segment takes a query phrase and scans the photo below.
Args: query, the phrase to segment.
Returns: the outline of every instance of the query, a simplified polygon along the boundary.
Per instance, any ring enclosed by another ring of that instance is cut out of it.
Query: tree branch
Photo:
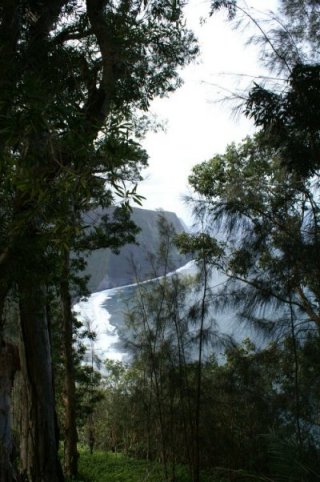
[[[95,86],[91,91],[85,107],[85,111],[89,129],[93,138],[102,126],[107,116],[110,111],[112,95],[114,90],[115,82],[114,68],[115,60],[115,54],[110,35],[109,29],[105,21],[104,14],[104,9],[108,3],[108,0],[87,0],[87,13],[93,31],[98,43],[101,55],[102,69],[102,79],[99,87]]]
[[[320,327],[320,316],[314,311],[301,286],[300,286],[296,288],[296,292],[300,298],[303,309],[308,316],[313,321]]]
[[[55,44],[62,44],[65,42],[72,40],[81,40],[88,37],[89,36],[93,33],[92,29],[89,29],[85,31],[81,32],[76,28],[66,28],[54,37],[53,42]]]

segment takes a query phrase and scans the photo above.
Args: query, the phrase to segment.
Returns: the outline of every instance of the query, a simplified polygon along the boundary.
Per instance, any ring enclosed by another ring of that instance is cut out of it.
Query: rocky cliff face
[[[178,234],[186,229],[175,213],[163,211],[160,212],[142,209],[134,208],[132,218],[135,223],[141,230],[136,239],[137,244],[128,244],[121,249],[119,254],[112,253],[110,249],[99,249],[90,254],[87,260],[88,264],[85,273],[91,276],[88,285],[90,292],[95,292],[119,286],[135,283],[137,278],[141,281],[147,280],[163,274],[164,268],[160,263],[152,263],[152,256],[156,255],[160,240],[159,229],[159,216],[163,215],[166,221],[171,224]],[[188,261],[186,257],[179,254],[177,250],[173,247],[168,268],[170,272],[180,267]],[[103,215],[103,211],[99,212],[95,212],[95,220]]]

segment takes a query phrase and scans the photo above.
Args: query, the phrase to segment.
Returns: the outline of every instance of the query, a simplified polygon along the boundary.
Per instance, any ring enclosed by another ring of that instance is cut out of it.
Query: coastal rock
[[[139,279],[139,281],[144,281],[164,274],[164,269],[161,265],[153,266],[151,261],[152,255],[155,255],[159,246],[160,239],[159,230],[159,215],[164,216],[165,220],[173,226],[174,230],[178,233],[185,231],[186,229],[183,223],[174,212],[162,211],[155,211],[137,208],[133,208],[132,219],[141,230],[136,237],[136,244],[128,244],[121,248],[119,254],[115,254],[109,249],[99,249],[92,252],[87,259],[87,267],[84,274],[90,276],[88,284],[88,288],[91,293],[134,283]],[[177,249],[173,247],[168,270],[173,271],[182,266],[188,261],[187,257],[180,254]],[[97,222],[107,212],[102,210],[97,210],[93,213],[89,216]]]

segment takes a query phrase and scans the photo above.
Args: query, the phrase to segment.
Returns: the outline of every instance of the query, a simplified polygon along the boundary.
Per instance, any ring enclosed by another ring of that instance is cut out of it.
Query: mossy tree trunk
[[[55,403],[53,385],[51,351],[48,325],[45,307],[45,290],[35,283],[23,283],[19,286],[20,296],[21,327],[24,350],[24,358],[22,362],[22,370],[27,386],[27,392],[29,396],[29,403],[25,404],[23,411],[23,418],[28,421],[26,425],[27,429],[22,435],[27,438],[25,441],[26,451],[22,469],[32,482],[59,482],[63,480],[62,472],[58,458],[58,438],[55,409]]]

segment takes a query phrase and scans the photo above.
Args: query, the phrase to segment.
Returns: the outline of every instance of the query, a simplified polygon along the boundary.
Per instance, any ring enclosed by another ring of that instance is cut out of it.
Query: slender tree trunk
[[[300,417],[300,398],[299,375],[299,362],[297,340],[295,331],[294,314],[292,303],[291,294],[290,295],[290,317],[291,331],[293,351],[294,365],[294,382],[295,404],[295,418],[296,424],[297,438],[299,445],[299,450],[301,450],[303,445],[301,428]]]
[[[163,411],[162,400],[159,389],[159,385],[157,379],[157,375],[155,375],[156,383],[156,393],[158,409],[158,413],[160,429],[161,445],[161,449],[162,461],[165,479],[167,481],[169,477],[168,470],[168,459],[167,454],[168,456],[167,436],[165,428]]]
[[[64,469],[65,475],[71,478],[77,476],[77,463],[78,459],[77,444],[76,413],[75,380],[73,353],[73,320],[71,299],[69,287],[69,252],[65,250],[64,257],[64,263],[62,280],[61,285],[61,296],[63,308],[63,329],[64,339],[63,343],[64,351],[65,373],[64,390],[64,404],[65,408],[64,425]]]
[[[95,441],[94,426],[94,422],[93,415],[91,412],[88,418],[88,444],[90,453],[92,456],[94,449]]]
[[[190,399],[190,388],[188,380],[188,374],[186,368],[186,360],[183,336],[180,325],[181,321],[177,315],[178,309],[176,306],[176,313],[173,319],[175,326],[176,335],[177,339],[178,357],[179,362],[178,366],[179,372],[179,392],[180,410],[182,417],[183,434],[186,446],[186,454],[191,476],[193,473],[193,467],[195,458],[194,449],[194,433],[193,410]]]
[[[12,435],[10,407],[11,409],[11,396],[15,374],[19,367],[19,357],[17,347],[7,343],[2,342],[0,346],[0,478],[1,482],[12,482],[16,480],[16,471],[13,462],[13,448],[14,450]]]
[[[24,359],[22,363],[23,374],[26,381],[30,405],[26,404],[28,413],[24,412],[27,417],[25,421],[27,453],[24,461],[26,465],[23,469],[31,482],[59,482],[63,480],[62,470],[58,458],[58,442],[55,409],[55,403],[52,376],[52,365],[50,339],[45,307],[45,299],[44,290],[34,282],[24,282],[19,285],[20,297],[20,307],[21,325],[24,353]]]
[[[20,402],[19,425],[20,449],[20,471],[23,477],[27,477],[28,471],[31,472],[28,469],[32,462],[29,463],[29,459],[32,455],[32,442],[30,430],[30,422],[31,418],[30,415],[30,392],[28,383],[25,377],[26,370],[22,367],[21,379],[19,380],[19,384],[18,399]],[[20,352],[24,354],[21,357],[22,363],[25,358],[23,347]]]
[[[193,478],[194,482],[200,482],[200,467],[201,463],[200,450],[200,425],[201,403],[202,379],[202,366],[203,344],[204,327],[206,307],[206,302],[208,279],[208,271],[207,262],[204,255],[203,262],[203,294],[201,302],[200,322],[199,339],[198,363],[197,374],[196,401],[195,426],[195,457],[194,476]]]

